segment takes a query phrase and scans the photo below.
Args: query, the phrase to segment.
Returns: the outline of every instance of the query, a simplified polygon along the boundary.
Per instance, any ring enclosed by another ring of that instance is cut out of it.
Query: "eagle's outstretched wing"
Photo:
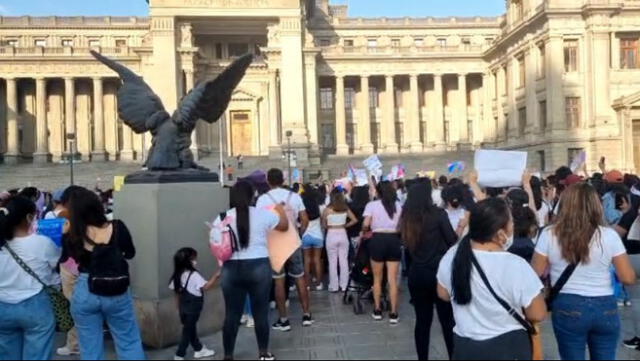
[[[235,61],[228,67],[214,80],[203,82],[199,84],[183,98],[173,116],[173,121],[183,129],[193,129],[200,118],[209,123],[215,123],[223,114],[231,100],[232,94],[234,90],[239,84],[253,60],[252,54],[248,54]]]
[[[125,66],[94,51],[90,53],[98,60],[117,73],[122,81],[122,85],[118,92],[118,110],[120,118],[137,133],[143,133],[148,131],[152,131],[160,124],[163,119],[169,119],[169,114],[165,109],[161,100],[143,79]]]

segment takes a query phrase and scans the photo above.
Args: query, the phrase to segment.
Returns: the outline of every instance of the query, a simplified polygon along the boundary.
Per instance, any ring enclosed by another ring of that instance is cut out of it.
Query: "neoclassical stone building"
[[[442,18],[348,18],[347,6],[335,6],[324,0],[151,0],[149,18],[91,17],[0,17],[0,149],[5,163],[59,161],[71,153],[66,134],[75,134],[79,156],[88,161],[143,160],[150,138],[133,134],[117,117],[115,93],[119,84],[113,73],[89,57],[89,48],[120,60],[145,77],[171,112],[182,96],[199,80],[213,77],[235,57],[251,51],[257,58],[235,95],[221,126],[200,124],[192,146],[202,154],[219,151],[219,129],[223,131],[224,154],[279,158],[290,139],[302,164],[318,167],[323,156],[366,155],[373,153],[428,153],[489,147],[529,150],[531,166],[548,171],[566,162],[582,149],[588,150],[590,166],[596,165],[600,155],[607,155],[612,165],[627,170],[640,169],[640,128],[640,0],[508,0],[506,14],[500,17]]]

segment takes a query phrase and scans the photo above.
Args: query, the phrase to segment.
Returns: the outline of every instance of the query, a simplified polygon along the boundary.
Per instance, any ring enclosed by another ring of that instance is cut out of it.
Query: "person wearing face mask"
[[[41,283],[28,273],[17,263],[20,258],[46,285],[59,285],[60,281],[55,271],[61,252],[49,238],[39,235],[30,233],[30,225],[36,217],[36,204],[25,197],[14,197],[9,199],[0,211],[0,359],[14,360],[31,359],[48,360],[52,358],[55,332],[55,321],[51,302]]]
[[[192,248],[181,248],[174,256],[174,271],[169,284],[169,288],[175,292],[177,299],[180,318],[183,328],[182,337],[177,350],[174,360],[183,360],[186,356],[187,349],[190,343],[195,352],[194,357],[196,359],[211,357],[215,356],[215,351],[210,350],[201,343],[198,337],[197,328],[197,324],[204,306],[204,292],[213,288],[220,278],[220,270],[209,281],[205,280],[201,274],[197,271],[197,260],[198,254],[196,250]]]
[[[561,197],[562,206],[556,223],[543,231],[537,244],[532,264],[537,274],[542,275],[550,268],[551,282],[556,288],[560,288],[552,303],[553,312],[552,319],[560,355],[563,360],[585,360],[585,351],[588,345],[591,360],[615,360],[617,349],[621,334],[621,321],[611,279],[610,268],[614,267],[619,280],[626,285],[635,285],[636,275],[621,239],[614,229],[607,227],[604,223],[604,210],[598,194],[594,187],[586,183],[579,183],[566,188]]]
[[[453,312],[456,325],[454,329],[454,360],[485,360],[532,359],[533,351],[529,333],[533,327],[530,322],[541,322],[546,318],[547,312],[543,294],[543,286],[538,276],[523,259],[506,251],[513,245],[514,226],[509,207],[504,200],[491,198],[480,202],[471,210],[468,236],[447,252],[440,263],[437,275],[439,297],[445,301],[452,302]]]

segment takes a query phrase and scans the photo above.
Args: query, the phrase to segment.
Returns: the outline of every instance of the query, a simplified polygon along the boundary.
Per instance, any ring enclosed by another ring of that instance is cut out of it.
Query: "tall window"
[[[229,43],[228,46],[228,52],[230,57],[239,57],[244,55],[248,53],[249,51],[249,44],[247,43]]]
[[[73,45],[73,40],[69,39],[63,39],[62,42],[61,41],[63,47],[72,47]]]
[[[223,57],[223,50],[222,43],[216,43],[216,59],[222,59]]]
[[[518,86],[523,88],[526,84],[526,71],[525,60],[524,56],[522,56],[517,60],[518,64],[519,75],[518,82]]]
[[[637,38],[625,38],[620,40],[621,54],[620,58],[621,62],[620,68],[624,69],[636,69],[640,68],[639,53],[638,47],[639,39]]]
[[[518,109],[518,113],[519,131],[520,136],[524,136],[526,128],[527,124],[527,111],[526,106],[522,108]]]
[[[119,39],[115,41],[116,48],[117,47],[126,47],[127,45],[127,41],[124,39]]]
[[[332,88],[322,88],[321,87],[320,92],[321,110],[333,110],[334,106],[333,105],[333,92]]]
[[[570,128],[577,128],[581,126],[581,111],[580,106],[581,102],[579,97],[567,97],[565,102],[566,112],[566,116],[567,126]]]
[[[350,39],[346,39],[345,41],[344,39],[344,47],[353,47],[354,45],[354,40]]]
[[[379,107],[379,94],[378,89],[374,87],[370,87],[369,90],[369,102],[370,108],[375,109]]]
[[[538,49],[539,49],[538,73],[538,77],[541,78],[545,78],[546,74],[546,48],[544,43],[539,45]]]
[[[447,46],[447,39],[443,38],[439,38],[441,39],[437,39],[437,43],[439,47],[444,48]]]
[[[524,10],[522,2],[522,0],[515,0],[513,3],[513,10],[514,18],[515,22],[516,22],[523,19],[524,15]]]
[[[462,41],[462,45],[464,49],[465,50],[469,50],[471,46],[471,40],[469,39],[463,39]]]
[[[401,43],[400,39],[392,39],[391,42],[392,47],[395,48],[400,48]]]
[[[422,38],[418,38],[414,39],[414,45],[417,47],[423,47],[424,45],[424,39]]]
[[[354,88],[346,88],[345,91],[345,108],[348,109],[354,109],[356,106],[356,92]]]
[[[545,101],[540,101],[539,104],[540,129],[545,130],[547,127],[547,102]]]
[[[564,40],[564,52],[565,72],[577,72],[578,70],[579,53],[578,51],[579,49],[578,40]]]

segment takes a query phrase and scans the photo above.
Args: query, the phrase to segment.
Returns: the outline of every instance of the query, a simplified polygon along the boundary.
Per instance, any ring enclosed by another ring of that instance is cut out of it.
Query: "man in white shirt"
[[[275,281],[275,293],[276,301],[280,317],[278,321],[273,325],[273,329],[287,332],[291,330],[291,326],[287,316],[286,297],[286,272],[291,278],[295,279],[297,288],[303,311],[303,326],[307,327],[312,325],[314,321],[310,312],[310,307],[309,292],[306,284],[302,250],[300,247],[288,260],[282,272],[278,273],[274,273],[273,278]],[[271,190],[259,198],[255,207],[262,209],[266,208],[275,204],[282,204],[292,224],[299,224],[299,233],[303,235],[308,226],[309,221],[304,204],[301,197],[297,194],[287,189],[283,188],[284,182],[284,176],[282,171],[278,169],[272,169],[268,172],[267,179]]]

